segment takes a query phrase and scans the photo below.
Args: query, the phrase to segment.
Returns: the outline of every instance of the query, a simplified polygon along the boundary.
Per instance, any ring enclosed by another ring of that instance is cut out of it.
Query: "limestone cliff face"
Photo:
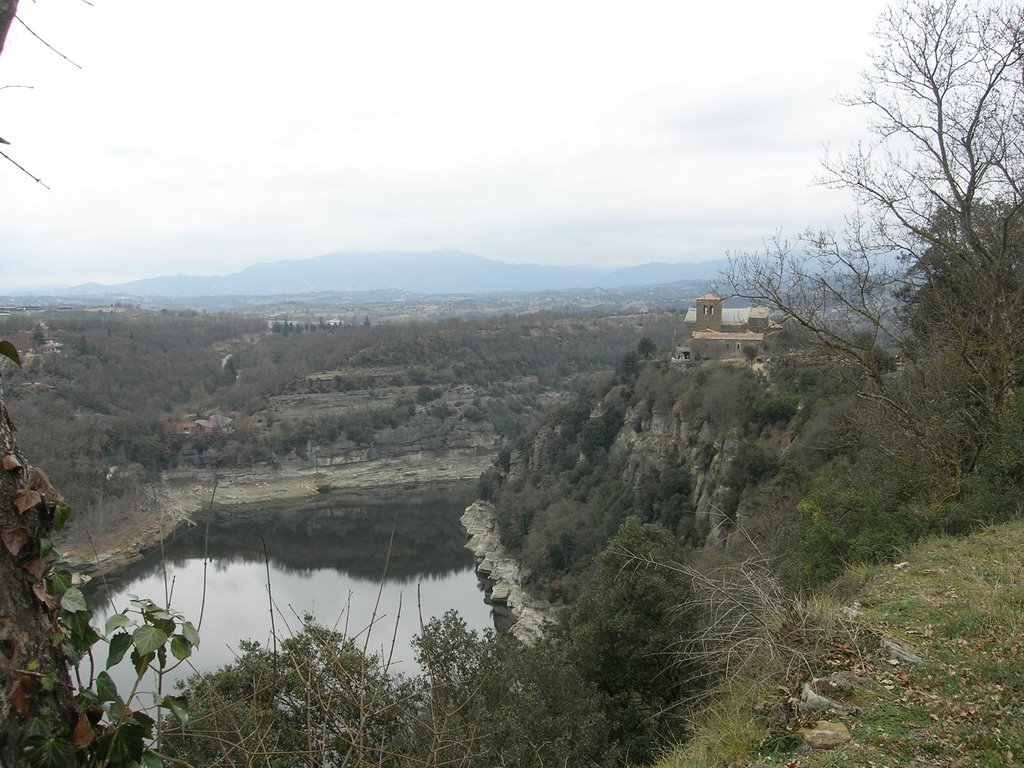
[[[627,410],[625,425],[616,437],[610,452],[611,462],[622,466],[622,479],[638,485],[646,477],[673,467],[688,466],[691,474],[691,500],[695,518],[700,529],[709,529],[706,546],[721,548],[726,545],[733,523],[721,512],[722,498],[728,490],[723,479],[738,445],[736,429],[716,433],[708,421],[691,422],[675,411],[640,411],[636,405]]]
[[[705,548],[725,548],[735,523],[722,512],[724,496],[730,491],[723,481],[739,443],[735,428],[716,432],[708,421],[690,422],[677,411],[647,411],[635,406],[627,410],[624,421],[609,450],[609,465],[621,473],[621,478],[637,487],[648,478],[655,477],[672,468],[689,468],[691,480],[690,506],[698,530],[706,533]],[[527,642],[533,642],[543,631],[544,625],[562,609],[534,596],[524,587],[529,575],[523,566],[501,543],[497,529],[493,505],[478,500],[465,511],[462,521],[470,537],[468,546],[476,555],[478,576],[488,585],[487,601],[509,615],[505,627],[498,621],[499,630],[506,629]],[[529,444],[511,454],[507,482],[523,478],[530,472],[556,471],[552,459],[556,454],[555,443],[563,438],[557,426],[540,428]],[[601,414],[596,409],[592,418]]]
[[[524,588],[523,583],[527,575],[523,566],[505,548],[498,535],[493,505],[484,501],[476,501],[468,507],[462,517],[462,523],[470,537],[467,547],[474,553],[478,575],[487,586],[485,601],[494,607],[498,631],[508,631],[526,644],[533,644],[541,638],[546,624],[556,619],[560,608],[533,596]]]
[[[555,447],[556,442],[561,439],[561,427],[545,425],[539,428],[526,450],[518,449],[512,451],[511,455],[508,475],[510,480],[514,480],[523,476],[528,472],[535,471],[547,471],[553,468],[553,458],[556,452]]]
[[[204,518],[211,508],[219,514],[244,514],[245,508],[294,509],[335,494],[349,498],[356,494],[442,487],[446,485],[473,483],[491,464],[497,440],[490,425],[452,419],[418,419],[417,424],[379,431],[371,445],[359,446],[345,440],[322,444],[269,461],[245,466],[222,465],[209,450],[203,463],[183,462],[180,467],[162,472],[158,480],[146,486],[140,496],[148,501],[146,514],[140,514],[131,529],[122,533],[118,541],[101,543],[97,553],[88,541],[78,547],[64,546],[65,559],[81,572],[114,570],[140,558],[143,551],[157,544],[178,527]]]

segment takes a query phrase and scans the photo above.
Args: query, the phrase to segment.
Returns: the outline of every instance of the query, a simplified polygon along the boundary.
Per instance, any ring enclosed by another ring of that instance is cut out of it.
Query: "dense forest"
[[[516,435],[545,404],[544,392],[572,390],[574,377],[612,367],[641,331],[665,341],[679,325],[674,313],[627,317],[584,315],[546,315],[471,321],[340,326],[321,323],[268,323],[261,318],[190,312],[153,312],[116,308],[109,310],[16,314],[6,319],[3,334],[23,352],[24,365],[7,376],[7,397],[23,435],[20,442],[80,512],[72,528],[130,520],[146,502],[145,487],[169,467],[246,466],[271,463],[324,443],[371,447],[381,432],[410,424],[417,416],[444,422],[467,421],[493,429],[498,440]],[[215,414],[232,418],[231,429],[188,435],[178,427],[186,417],[193,420]],[[318,400],[353,404],[318,410],[305,406]]]

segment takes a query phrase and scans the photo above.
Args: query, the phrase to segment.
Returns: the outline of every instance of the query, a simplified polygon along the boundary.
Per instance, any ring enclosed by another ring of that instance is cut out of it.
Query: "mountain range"
[[[89,283],[59,290],[64,296],[111,295],[155,296],[178,298],[208,296],[276,296],[330,291],[347,292],[393,290],[426,295],[449,294],[514,293],[574,289],[635,287],[713,278],[726,264],[726,259],[692,263],[648,263],[624,268],[602,268],[590,266],[552,266],[501,262],[454,250],[417,252],[384,251],[335,253],[307,259],[259,263],[235,273],[221,276],[164,276],[111,285]]]

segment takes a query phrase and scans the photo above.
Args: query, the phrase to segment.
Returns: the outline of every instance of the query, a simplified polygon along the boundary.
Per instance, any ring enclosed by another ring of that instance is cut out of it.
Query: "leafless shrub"
[[[691,635],[679,639],[671,650],[675,658],[673,663],[686,666],[702,679],[704,694],[742,680],[763,681],[767,676],[784,685],[813,674],[815,664],[836,647],[858,653],[862,629],[840,612],[838,606],[823,598],[801,596],[784,589],[776,574],[772,559],[763,554],[749,538],[745,542],[753,553],[743,559],[712,568],[704,568],[673,562],[658,562],[629,552],[637,566],[667,568],[683,574],[691,581],[691,595],[676,608],[682,613],[700,618]],[[740,528],[733,536],[746,536]]]

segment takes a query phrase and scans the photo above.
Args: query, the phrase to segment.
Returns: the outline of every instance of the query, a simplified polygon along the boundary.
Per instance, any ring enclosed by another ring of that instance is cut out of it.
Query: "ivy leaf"
[[[171,639],[170,650],[175,659],[180,661],[190,657],[192,650],[192,644],[181,634],[176,634]]]
[[[164,760],[151,753],[146,753],[143,757],[144,768],[164,768],[165,764]]]
[[[121,661],[132,644],[132,636],[125,632],[119,632],[110,639],[107,665],[107,669],[109,669]]]
[[[117,700],[118,696],[116,685],[108,672],[102,670],[97,677],[96,682],[96,692],[98,699],[102,702],[112,702]]]
[[[123,613],[116,613],[107,618],[105,623],[104,634],[107,635],[111,634],[115,630],[129,625],[132,623],[128,616]]]
[[[32,735],[23,742],[24,751],[29,764],[43,768],[73,768],[77,764],[75,747],[67,740],[53,736]]]
[[[4,470],[11,471],[23,467],[13,452],[4,453],[2,460],[2,466]]]
[[[13,526],[3,526],[0,530],[0,538],[7,549],[12,555],[17,555],[20,550],[32,537],[31,532],[27,529],[23,527]]]
[[[54,595],[62,595],[65,591],[71,587],[71,575],[69,571],[62,569],[52,571],[50,578],[50,589]]]
[[[69,644],[72,649],[83,655],[99,640],[99,636],[90,623],[91,611],[87,610],[70,613],[64,618],[64,622],[69,632]]]
[[[164,645],[168,638],[167,634],[159,628],[147,625],[137,628],[132,635],[132,642],[136,651],[141,657],[153,652]]]
[[[66,502],[62,501],[57,504],[54,514],[53,527],[54,532],[60,532],[70,516],[71,510],[70,506]]]
[[[18,489],[14,495],[14,504],[19,514],[23,514],[37,505],[42,501],[42,496],[38,491],[26,489]]]
[[[22,364],[16,347],[10,341],[4,340],[0,340],[0,355],[6,357],[15,363],[20,368]]]
[[[66,590],[61,597],[60,604],[63,609],[73,613],[89,610],[83,594],[78,588],[71,587]]]

